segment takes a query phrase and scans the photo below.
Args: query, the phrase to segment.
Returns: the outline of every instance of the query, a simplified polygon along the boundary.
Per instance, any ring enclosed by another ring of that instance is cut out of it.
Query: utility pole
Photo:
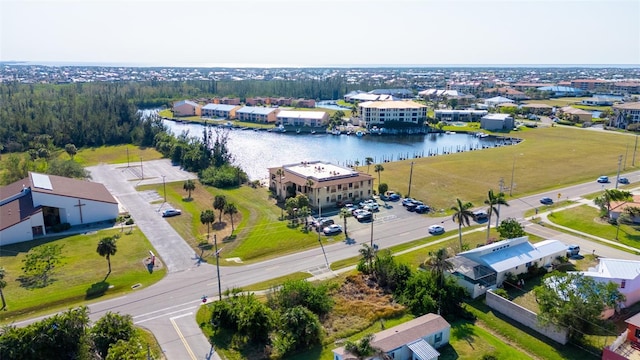
[[[320,245],[325,259],[325,264],[326,262],[327,269],[329,269],[329,265],[327,256],[323,245],[321,239],[320,229],[317,229],[318,233],[318,241]]]
[[[514,178],[515,170],[516,156],[514,155],[513,163],[512,167],[511,182],[509,189],[509,195],[512,196],[512,192],[514,185]]]
[[[412,175],[414,162],[412,160],[410,170],[409,186],[408,189],[407,197],[410,197],[410,194],[412,182]]]
[[[374,216],[372,213],[371,222],[371,229],[370,233],[371,233],[370,241],[370,245],[373,250],[374,243],[373,245],[373,226],[374,220]]]
[[[165,180],[166,176],[164,175],[162,175],[163,181],[163,185],[164,197],[164,201],[166,204],[166,185]]]
[[[618,189],[620,173],[620,169],[623,157],[623,155],[619,155],[618,162],[618,169],[616,178],[616,182],[615,189]]]
[[[494,226],[498,227],[499,226],[500,208],[500,203],[498,203],[498,206],[496,216],[496,225]],[[502,194],[504,185],[504,179],[501,177],[499,181],[499,194]]]
[[[141,169],[141,180],[145,179],[144,178],[143,167],[143,159],[141,155],[140,159]]]
[[[127,156],[127,168],[131,167],[130,166],[129,157],[129,150],[127,146],[126,150]]]
[[[636,135],[634,149],[632,161],[632,167],[636,166],[635,165],[635,161],[636,153],[638,142],[638,135]]]
[[[222,298],[221,287],[221,282],[219,266],[219,253],[217,245],[217,237],[215,233],[214,235],[214,247],[216,259],[216,263],[217,273],[218,285],[219,299],[221,302]]]

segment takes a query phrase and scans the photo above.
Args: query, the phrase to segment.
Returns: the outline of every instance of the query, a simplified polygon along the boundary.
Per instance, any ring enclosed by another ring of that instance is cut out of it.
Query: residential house
[[[635,360],[640,359],[640,312],[630,317],[625,321],[627,328],[611,345],[607,346],[603,349],[602,360]]]
[[[310,127],[319,127],[326,126],[329,120],[329,116],[327,112],[321,111],[299,111],[281,110],[277,116],[277,121],[284,126],[290,126],[301,127],[305,126]]]
[[[474,299],[483,294],[489,289],[495,289],[502,285],[508,272],[514,275],[525,273],[533,266],[550,269],[553,263],[558,257],[566,255],[567,246],[558,240],[546,240],[536,243],[530,243],[527,236],[499,241],[460,253],[449,260],[453,267],[449,274],[455,277],[459,285],[464,287]]]
[[[640,195],[632,195],[632,199],[629,201],[613,201],[609,204],[610,208],[609,215],[610,219],[617,220],[621,214],[623,214],[627,209],[631,208],[635,208],[640,210]],[[631,221],[635,223],[640,223],[640,215],[632,217]]]
[[[628,103],[617,104],[612,107],[614,112],[613,119],[613,126],[620,128],[626,128],[628,125],[638,123],[640,122],[640,102],[626,102]]]
[[[315,108],[316,102],[315,104],[315,100],[311,99],[306,99],[300,98],[296,100],[291,103],[296,105],[296,107],[307,108]]]
[[[245,106],[235,111],[237,120],[261,123],[275,123],[277,120],[277,115],[280,109],[276,108],[260,107]]]
[[[215,104],[208,104],[202,107],[202,116],[205,117],[215,118],[230,119],[236,119],[236,111],[242,107],[237,105]]]
[[[551,115],[553,110],[553,107],[549,105],[536,103],[527,103],[529,104],[524,104],[522,105],[522,109],[527,112],[530,113],[538,115]]]
[[[313,161],[286,165],[269,169],[269,187],[275,194],[278,199],[282,200],[300,194],[307,195],[313,208],[334,207],[338,202],[357,201],[373,197],[373,176],[345,167],[321,161]]]
[[[44,235],[56,226],[66,223],[72,226],[115,220],[119,213],[118,203],[104,185],[87,181],[51,175],[30,172],[28,177],[0,188],[0,246],[32,240],[40,235]]]
[[[520,82],[510,85],[515,89],[521,91],[525,91],[527,90],[534,89],[534,90],[540,87],[547,86],[551,86],[554,84],[546,83],[526,82]]]
[[[183,100],[177,102],[173,104],[172,110],[174,116],[201,116],[201,106],[193,101],[187,100]]]
[[[593,106],[609,106],[613,105],[613,101],[614,102],[612,98],[600,97],[592,97],[590,98],[582,99],[581,102],[582,105]]]
[[[562,117],[567,118],[572,121],[576,122],[591,122],[593,119],[593,115],[591,112],[580,109],[574,108],[570,106],[566,106],[559,109],[559,116]]]
[[[426,119],[427,111],[427,106],[411,101],[371,101],[358,104],[359,112],[361,120],[364,126],[369,127],[373,126],[382,127],[389,122],[396,122],[418,124]]]
[[[500,88],[495,88],[485,89],[484,94],[494,94],[516,101],[527,100],[530,98],[523,92],[512,88],[506,87],[502,87]]]
[[[488,110],[435,110],[435,119],[439,121],[452,122],[479,122],[482,117],[488,114]]]
[[[583,276],[590,277],[596,281],[605,283],[612,282],[618,285],[619,292],[625,296],[626,300],[620,305],[623,307],[630,307],[640,301],[640,260],[625,260],[600,257],[598,264],[594,267],[582,272],[573,272],[582,274]],[[607,318],[613,315],[614,309],[610,309],[605,315]]]
[[[224,97],[222,98],[214,98],[213,101],[214,104],[237,105],[240,105],[241,103],[240,98],[232,98]]]
[[[413,91],[408,89],[401,88],[399,89],[375,89],[368,92],[369,94],[380,95],[388,95],[401,99],[409,99],[414,97],[414,95]]]
[[[448,344],[451,330],[451,326],[442,316],[430,313],[419,317],[394,327],[382,331],[375,334],[371,343],[372,347],[377,348],[381,350],[395,360],[437,360],[440,354],[436,349]],[[334,360],[345,360],[353,357],[353,355],[348,353],[343,346],[333,350],[334,356]]]
[[[245,100],[245,104],[248,106],[256,106],[263,105],[261,106],[268,105],[269,105],[269,98],[259,97],[247,97]]]
[[[514,118],[509,114],[496,113],[492,113],[484,116],[480,119],[480,128],[491,131],[511,130],[515,127]]]

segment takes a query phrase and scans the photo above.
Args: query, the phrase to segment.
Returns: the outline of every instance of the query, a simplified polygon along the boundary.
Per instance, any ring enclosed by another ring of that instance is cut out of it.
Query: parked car
[[[624,177],[620,177],[618,180],[618,183],[621,184],[629,184],[630,182],[628,178]]]
[[[331,235],[336,234],[342,232],[342,227],[339,225],[335,224],[331,224],[330,226],[324,227],[323,232],[326,235]]]
[[[552,205],[554,203],[552,199],[548,197],[544,197],[540,199],[540,203],[544,204],[545,205]]]
[[[444,227],[440,225],[431,225],[430,227],[429,225],[428,231],[430,234],[435,235],[443,234],[445,231]]]
[[[372,213],[369,211],[362,209],[358,209],[353,212],[353,216],[359,221],[363,221],[370,220],[372,217]]]
[[[377,201],[373,199],[368,199],[359,203],[360,208],[363,208],[368,205],[372,205],[373,204],[378,205]]]
[[[162,212],[162,217],[171,217],[179,215],[181,215],[181,210],[175,209],[167,209]]]
[[[600,176],[599,178],[598,176],[597,182],[600,183],[608,183],[609,181],[609,180],[608,176]]]
[[[314,225],[319,232],[321,230],[319,229],[323,229],[328,226],[334,224],[334,220],[329,218],[317,218],[313,223],[313,227]]]
[[[400,200],[400,196],[399,195],[394,193],[394,194],[389,195],[387,198],[388,201],[398,201]]]
[[[379,210],[379,205],[376,203],[366,203],[368,204],[364,205],[363,209],[372,212],[374,212]]]
[[[416,201],[412,198],[409,197],[402,199],[402,204],[403,206],[407,206],[409,204],[413,203],[413,201]]]
[[[430,207],[428,205],[424,205],[425,204],[421,205],[417,205],[415,209],[415,212],[418,213],[423,214],[421,213],[426,213],[430,211]]]
[[[567,249],[567,257],[572,257],[578,255],[580,251],[580,249],[579,245],[571,244],[573,245],[569,245]]]

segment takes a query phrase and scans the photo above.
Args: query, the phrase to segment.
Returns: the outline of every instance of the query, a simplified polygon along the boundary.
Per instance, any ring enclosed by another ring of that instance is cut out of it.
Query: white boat
[[[456,134],[456,132],[451,131],[447,131],[444,133],[449,135],[452,134]]]
[[[311,134],[316,134],[316,132],[317,131],[313,130],[312,129]]]
[[[341,133],[341,131],[337,129],[333,129],[331,133],[334,135],[340,135]]]
[[[356,134],[357,137],[361,137],[365,134],[361,131],[357,131]]]

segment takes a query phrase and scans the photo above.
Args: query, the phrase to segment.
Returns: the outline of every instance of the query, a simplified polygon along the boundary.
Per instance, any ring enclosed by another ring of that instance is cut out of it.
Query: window
[[[442,332],[438,332],[440,333],[435,334],[435,338],[434,339],[435,343],[438,343],[442,341]]]
[[[338,190],[342,190],[342,184],[339,184],[338,186]]]
[[[350,190],[353,186],[353,183],[349,183],[349,188]]]
[[[640,328],[636,328],[635,331],[635,337],[638,339],[640,339]]]
[[[532,262],[531,264],[531,262],[528,262],[524,265],[528,268],[531,267]]]
[[[341,200],[342,199],[342,195],[339,194],[338,196],[338,200]]]
[[[621,282],[620,287],[622,289],[624,289],[626,285],[626,280],[623,279]]]

